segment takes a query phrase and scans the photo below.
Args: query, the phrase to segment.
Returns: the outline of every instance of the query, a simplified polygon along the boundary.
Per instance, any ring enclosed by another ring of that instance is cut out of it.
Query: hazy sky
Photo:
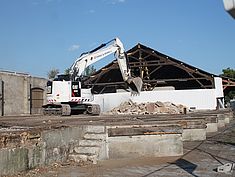
[[[231,67],[235,70],[235,21],[227,13],[224,9],[222,0],[0,0],[0,69],[28,73],[34,76],[46,77],[48,71],[53,68],[58,68],[62,74],[66,68],[70,67],[76,58],[82,53],[91,50],[99,45],[119,36],[127,51],[138,43],[145,45],[158,51],[211,73],[220,74],[223,68]],[[113,59],[113,55],[97,64],[101,66],[105,65]]]

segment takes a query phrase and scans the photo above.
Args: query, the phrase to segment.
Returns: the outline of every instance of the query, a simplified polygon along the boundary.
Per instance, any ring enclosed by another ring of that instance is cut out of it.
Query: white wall
[[[196,90],[181,90],[159,91],[147,91],[141,92],[139,96],[131,96],[130,92],[122,93],[115,93],[105,94],[95,95],[95,99],[94,102],[100,105],[103,112],[108,111],[115,107],[119,106],[122,102],[126,101],[131,100],[138,103],[145,102],[155,102],[157,101],[166,102],[168,101],[177,104],[182,104],[190,108],[190,107],[194,107],[197,109],[215,109],[216,107],[215,89],[198,89]]]
[[[224,97],[223,91],[222,78],[218,77],[214,77],[215,86],[216,90],[216,96],[217,98],[221,98]]]
[[[101,111],[104,112],[108,111],[115,107],[119,106],[122,102],[126,101],[131,100],[138,103],[145,102],[154,102],[158,101],[165,102],[169,101],[175,104],[182,104],[188,107],[188,108],[193,107],[200,110],[205,109],[216,109],[216,107],[217,103],[216,98],[221,97],[223,97],[223,95],[222,80],[219,78],[215,78],[215,84],[216,88],[214,89],[204,89],[182,90],[167,90],[149,91],[145,91],[141,92],[139,96],[131,96],[130,92],[116,93],[103,94],[95,95],[94,98],[94,103],[98,103],[101,107]]]

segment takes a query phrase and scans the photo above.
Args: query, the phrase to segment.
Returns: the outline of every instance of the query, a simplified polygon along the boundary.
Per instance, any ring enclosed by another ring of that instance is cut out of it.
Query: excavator
[[[143,82],[140,77],[133,78],[127,65],[125,51],[122,42],[117,38],[116,38],[104,44],[102,44],[98,47],[88,52],[84,53],[77,59],[75,61],[71,67],[69,75],[60,75],[52,81],[48,81],[47,86],[47,104],[43,106],[43,113],[46,115],[71,115],[72,112],[80,112],[93,115],[100,115],[100,107],[98,104],[94,104],[90,103],[94,100],[94,96],[91,92],[90,88],[87,89],[81,88],[81,77],[85,69],[89,66],[100,60],[105,57],[113,53],[118,62],[119,66],[123,79],[127,84],[131,90],[131,94],[135,95],[140,93],[142,86]],[[235,19],[235,0],[223,0],[225,10]]]
[[[70,68],[68,75],[59,75],[52,81],[47,81],[47,104],[42,106],[44,115],[60,115],[65,116],[73,114],[80,114],[80,113],[92,115],[100,115],[100,106],[97,104],[92,104],[93,99],[94,101],[94,96],[91,91],[91,88],[81,88],[81,79],[86,68],[91,65],[109,55],[113,53],[117,60],[123,79],[130,89],[132,95],[140,94],[141,89],[143,83],[141,78],[137,77],[133,78],[131,75],[130,70],[127,66],[127,61],[125,51],[122,43],[118,37],[106,43],[102,44],[98,47],[88,52],[81,54],[79,58],[76,59]]]

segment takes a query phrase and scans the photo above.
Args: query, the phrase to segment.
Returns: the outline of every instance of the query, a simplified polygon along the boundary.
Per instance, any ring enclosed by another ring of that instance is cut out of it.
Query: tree
[[[50,72],[49,70],[47,74],[48,78],[49,79],[54,79],[55,78],[58,73],[59,75],[59,69],[51,69]]]
[[[83,76],[89,76],[96,72],[96,70],[94,66],[92,65],[89,66],[85,69],[83,74],[85,75]],[[65,75],[70,74],[70,68],[66,68],[68,69],[65,69],[64,74],[67,74]]]
[[[230,67],[227,68],[222,70],[223,73],[219,76],[230,78],[233,79],[235,79],[235,70],[230,68]],[[235,90],[230,90],[225,96],[225,102],[229,102],[231,99],[235,98]]]
[[[68,75],[70,72],[70,68],[66,68],[64,72],[65,75]]]
[[[95,65],[91,65],[89,66],[84,70],[84,74],[85,76],[89,76],[96,72],[96,70],[94,66]]]
[[[224,73],[220,75],[226,77],[230,78],[235,79],[235,70],[230,68],[229,66],[227,69],[223,69],[222,71]]]
[[[234,90],[230,90],[232,91],[229,91],[227,95],[225,95],[225,102],[229,102],[231,100],[235,98],[235,91]]]

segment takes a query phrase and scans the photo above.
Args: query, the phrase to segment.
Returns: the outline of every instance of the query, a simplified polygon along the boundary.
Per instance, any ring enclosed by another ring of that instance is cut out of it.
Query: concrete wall
[[[0,71],[0,78],[4,83],[4,115],[21,115],[30,114],[30,89],[33,88],[41,88],[43,91],[44,96],[43,94],[44,104],[46,100],[46,93],[45,88],[46,90],[46,84],[47,80],[43,78],[31,77],[30,75],[26,74],[17,73],[11,72]]]
[[[72,153],[76,157],[75,152],[84,154],[84,149],[90,150],[87,153],[98,153],[98,160],[104,159],[129,158],[141,156],[178,156],[183,154],[183,140],[191,140],[189,141],[205,140],[206,136],[206,129],[183,129],[177,126],[164,126],[160,123],[158,126],[148,125],[137,126],[129,125],[116,125],[108,126],[84,125],[48,130],[41,132],[29,132],[25,140],[21,133],[17,138],[17,142],[14,140],[17,136],[13,135],[13,142],[8,142],[10,147],[0,147],[0,175],[9,175],[37,167],[47,165],[56,162],[65,162]],[[216,115],[221,122],[212,122],[218,124],[215,126],[224,126],[227,118],[233,119],[233,112],[229,112]],[[92,149],[96,146],[100,147],[100,152],[96,152]],[[149,132],[154,134],[145,134]],[[84,144],[84,140],[88,141]],[[96,144],[98,140],[100,143]]]
[[[70,149],[77,145],[79,141],[87,130],[87,126],[77,126],[79,127],[74,127],[64,128],[56,130],[43,132],[42,135],[42,140],[45,144],[45,159],[44,164],[50,164],[56,162],[62,162],[66,160],[69,153],[69,149]]]
[[[23,114],[29,109],[29,105],[27,105],[27,100],[29,97],[29,93],[27,93],[28,88],[29,86],[27,83],[27,77],[11,74],[5,73],[1,73],[1,79],[3,80],[4,84],[4,115],[12,115]]]
[[[93,101],[101,106],[102,113],[103,112],[108,111],[118,106],[123,102],[130,100],[131,100],[138,103],[145,102],[154,102],[158,101],[167,102],[167,101],[171,102],[175,104],[182,104],[188,107],[188,108],[203,109],[216,109],[216,101],[214,89],[202,89],[198,90],[182,90],[160,91],[149,91],[141,92],[139,96],[131,96],[131,94],[127,92],[128,93],[114,93],[98,95],[95,95],[95,100]]]
[[[24,140],[24,142],[20,141],[12,144],[8,147],[0,148],[0,175],[12,175],[22,171],[24,171],[38,167],[48,165],[56,162],[58,163],[65,162],[69,158],[71,154],[75,157],[81,155],[83,156],[91,154],[98,155],[98,160],[105,159],[129,157],[135,158],[138,156],[178,156],[183,154],[183,145],[181,132],[181,128],[176,130],[180,133],[168,134],[168,133],[152,135],[122,136],[108,137],[108,131],[105,131],[107,127],[101,126],[81,125],[77,126],[48,130],[41,132],[33,132],[32,135],[38,135]],[[102,144],[96,144],[98,140]],[[83,143],[85,139],[87,142]]]
[[[52,130],[41,132],[40,136],[36,139],[32,140],[32,142],[25,142],[25,144],[17,144],[11,147],[0,148],[0,176],[7,175],[12,175],[22,171],[24,171],[38,167],[54,163],[55,162],[62,162],[66,161],[70,149],[77,145],[79,141],[87,130],[87,126],[78,126],[80,127],[75,127],[61,128],[57,130]]]
[[[167,134],[163,135],[150,135],[128,136],[108,137],[109,157],[110,159],[123,158],[133,158],[146,156],[145,157],[149,156],[153,157],[153,156],[157,157],[168,156],[178,156],[183,154],[183,147],[182,138],[181,134]]]
[[[27,148],[19,147],[17,148],[13,148],[7,149],[9,148],[4,148],[0,149],[0,176],[5,175],[11,175],[16,173],[20,171],[24,171],[27,170],[27,166],[28,158],[27,160],[28,154]]]
[[[111,109],[120,105],[120,103],[130,100],[131,100],[138,103],[145,102],[154,102],[159,101],[166,102],[168,101],[177,104],[182,104],[188,107],[189,108],[193,108],[201,110],[212,109],[210,110],[216,109],[217,103],[217,98],[219,97],[223,97],[222,81],[221,78],[215,78],[215,89],[203,89],[181,90],[168,90],[148,91],[144,91],[139,94],[141,95],[135,96],[131,96],[130,92],[114,93],[95,95],[94,98],[94,102],[101,105],[101,111],[104,112],[111,110]]]
[[[201,141],[206,140],[206,128],[202,128],[200,129],[183,129],[182,138],[183,141]]]

